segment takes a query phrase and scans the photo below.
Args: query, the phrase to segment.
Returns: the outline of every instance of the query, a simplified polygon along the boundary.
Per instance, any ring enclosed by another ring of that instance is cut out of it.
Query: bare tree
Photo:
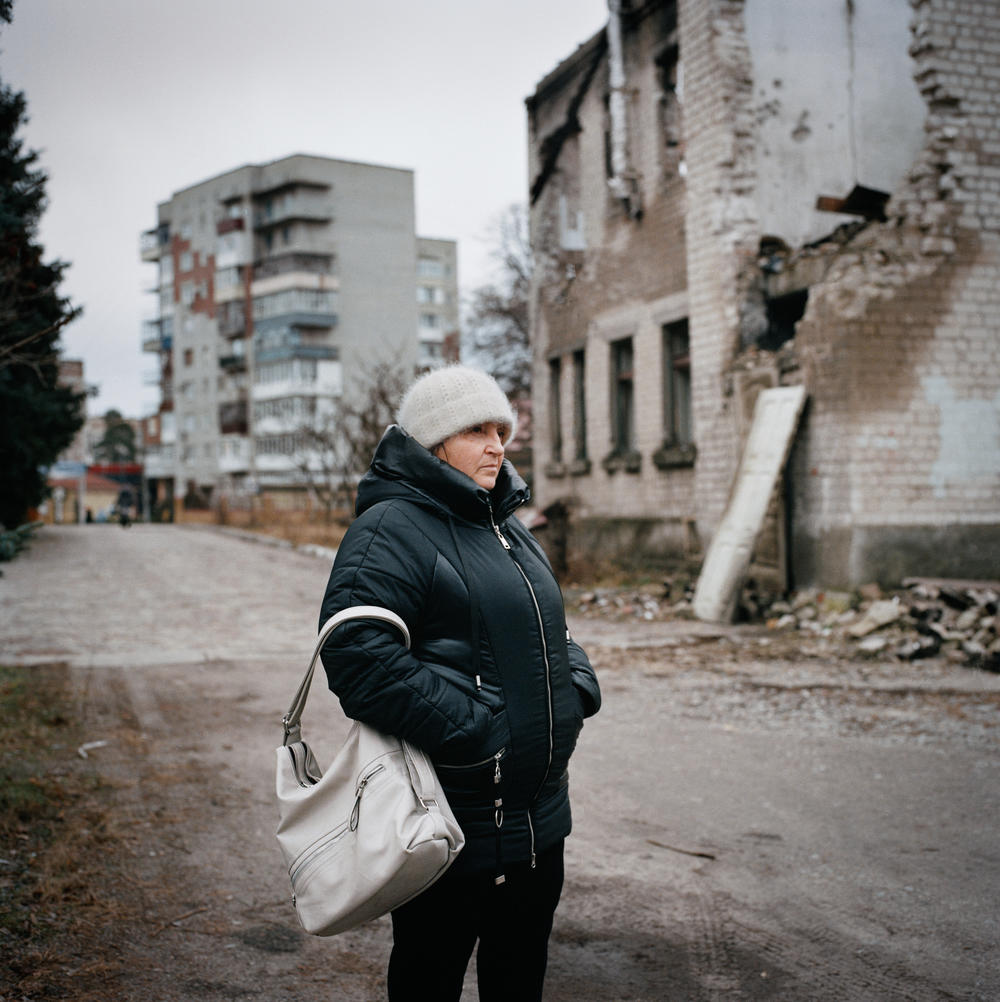
[[[481,366],[491,372],[506,392],[515,400],[523,399],[530,395],[531,377],[531,350],[529,333],[529,299],[533,260],[530,246],[527,208],[522,204],[512,204],[496,220],[494,237],[497,244],[491,255],[497,264],[496,281],[474,290],[466,321],[472,353]]]
[[[322,507],[327,521],[332,521],[339,510],[352,512],[357,481],[369,465],[386,427],[394,421],[398,406],[412,375],[392,363],[378,362],[360,371],[350,393],[339,398],[333,408],[319,421],[301,426],[297,432],[299,446],[296,456],[296,465],[309,490]]]

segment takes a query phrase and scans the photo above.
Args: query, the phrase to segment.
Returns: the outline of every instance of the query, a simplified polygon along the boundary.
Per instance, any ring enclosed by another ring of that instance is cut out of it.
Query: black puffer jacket
[[[582,649],[569,639],[560,591],[541,548],[512,513],[529,497],[525,483],[506,460],[491,492],[434,456],[395,425],[383,438],[358,492],[358,516],[339,548],[322,607],[321,623],[340,609],[368,604],[391,608],[407,622],[413,644],[408,652],[391,626],[360,620],[347,623],[326,644],[322,657],[329,683],[348,716],[407,739],[431,755],[467,841],[454,866],[472,872],[528,860],[570,832],[567,765],[584,719],[599,709],[600,692],[594,671]],[[502,799],[502,825],[493,805]]]

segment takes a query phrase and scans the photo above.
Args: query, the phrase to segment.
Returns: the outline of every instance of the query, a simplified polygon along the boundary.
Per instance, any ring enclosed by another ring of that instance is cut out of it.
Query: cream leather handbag
[[[277,749],[276,786],[279,810],[277,838],[288,868],[296,912],[305,931],[321,936],[334,935],[392,911],[427,888],[446,871],[464,845],[464,837],[449,807],[434,768],[426,754],[402,739],[387,736],[355,720],[343,745],[325,774],[321,771],[311,750],[302,738],[300,721],[321,647],[336,628],[351,619],[379,620],[398,628],[408,648],[410,638],[405,622],[389,609],[361,605],[337,613],[322,628],[304,678],[283,721],[284,741]]]

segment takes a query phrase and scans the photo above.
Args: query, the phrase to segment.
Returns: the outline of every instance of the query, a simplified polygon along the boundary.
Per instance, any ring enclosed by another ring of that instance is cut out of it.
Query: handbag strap
[[[284,745],[301,740],[300,720],[307,700],[316,664],[323,646],[332,632],[345,622],[356,619],[378,620],[393,625],[401,632],[406,648],[410,647],[410,634],[405,622],[398,614],[386,608],[375,606],[355,606],[341,611],[329,618],[320,630],[308,668],[289,709],[282,719],[284,730]]]

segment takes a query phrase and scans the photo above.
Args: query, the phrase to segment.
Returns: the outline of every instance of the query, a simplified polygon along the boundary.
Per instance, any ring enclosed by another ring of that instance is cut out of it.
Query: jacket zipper
[[[551,671],[544,631],[544,626],[536,595],[524,570],[514,555],[511,547],[495,522],[491,504],[488,504],[490,521],[494,532],[524,580],[534,606],[542,645],[548,701],[548,758],[546,768],[538,788],[531,799],[531,804],[536,800],[548,777],[551,767],[554,749],[554,714],[551,681]],[[527,814],[531,840],[531,867],[535,868],[536,863],[534,831],[531,816],[530,804]]]
[[[496,766],[494,782],[499,782],[498,778],[500,774],[500,761],[506,752],[506,747],[502,747],[498,752],[478,762],[458,765],[442,764],[438,765],[437,768],[444,769],[462,770],[479,768],[495,761]]]

